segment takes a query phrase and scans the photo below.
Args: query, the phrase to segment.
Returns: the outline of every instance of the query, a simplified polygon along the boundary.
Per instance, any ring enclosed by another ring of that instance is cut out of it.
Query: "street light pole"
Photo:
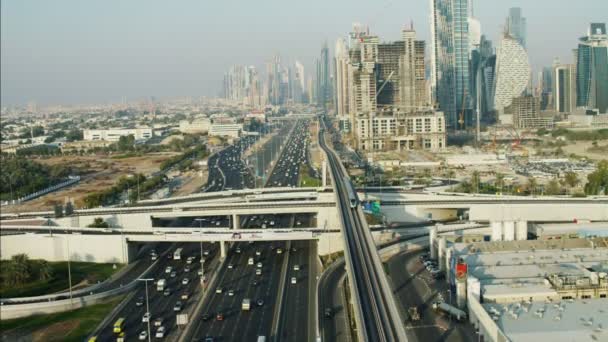
[[[150,319],[151,317],[149,307],[148,285],[149,280],[150,281],[154,281],[154,279],[150,278],[140,278],[137,280],[145,282],[146,305],[146,312],[148,315],[147,325],[148,337],[148,342],[151,342],[151,336]]]
[[[71,270],[71,265],[70,258],[71,260],[70,253],[70,240],[72,233],[68,234],[67,235],[66,239],[67,243],[67,252],[68,274],[69,288],[70,306],[73,307],[72,283]]]

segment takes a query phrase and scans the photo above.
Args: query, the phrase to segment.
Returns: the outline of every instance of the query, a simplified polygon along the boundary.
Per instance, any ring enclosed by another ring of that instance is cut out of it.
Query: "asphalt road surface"
[[[422,252],[417,253],[401,253],[391,258],[387,263],[389,278],[392,281],[395,297],[401,307],[402,312],[406,312],[409,307],[417,306],[421,317],[419,321],[406,323],[406,331],[411,341],[474,341],[478,339],[471,325],[466,322],[460,323],[435,313],[430,305],[436,300],[439,293],[447,301],[449,301],[447,286],[444,279],[434,280],[417,258]]]
[[[146,278],[154,279],[154,282],[148,282],[148,297],[151,316],[151,332],[153,337],[157,329],[152,322],[160,317],[168,334],[176,334],[176,314],[174,307],[177,301],[181,301],[183,305],[181,312],[187,311],[196,302],[195,298],[200,290],[200,277],[198,273],[200,266],[200,244],[191,243],[179,245],[184,247],[181,260],[173,260],[173,254],[175,247],[169,248],[169,253],[159,255],[158,264]],[[147,331],[147,323],[141,322],[146,309],[145,292],[145,283],[137,287],[135,295],[128,302],[108,324],[102,328],[98,335],[98,341],[115,341],[116,335],[113,331],[114,322],[121,317],[125,318],[124,330],[128,341],[137,339],[141,331]],[[203,243],[203,249],[209,251],[205,265],[211,265],[219,252],[217,244]],[[157,279],[166,279],[170,294],[166,296],[161,291],[157,291],[156,283]],[[166,266],[171,266],[176,273],[175,277],[171,277],[171,273],[166,273]],[[185,259],[189,256],[197,257],[191,264],[187,264]],[[185,293],[189,294],[189,300],[181,300],[180,296]],[[186,286],[181,283],[185,277],[190,280]],[[187,266],[191,269],[188,273],[184,271]],[[206,268],[205,275],[210,272]],[[137,301],[142,305],[136,305]]]
[[[254,188],[255,184],[254,177],[241,158],[243,152],[256,142],[257,137],[251,136],[240,138],[235,144],[231,145],[211,156],[208,160],[208,164],[209,172],[207,185],[204,192],[220,191],[230,189]]]
[[[305,120],[301,120],[296,123],[288,140],[282,149],[281,154],[273,169],[272,173],[266,182],[266,187],[274,187],[289,186],[294,187],[298,186],[300,166],[306,163],[308,145],[309,147],[308,130],[309,122]]]
[[[293,241],[289,253],[289,260],[286,277],[284,296],[278,333],[278,341],[300,341],[305,342],[314,340],[316,336],[316,325],[314,314],[311,303],[315,298],[314,293],[316,290],[316,278],[318,274],[318,270],[316,260],[316,241]]]
[[[283,260],[285,252],[285,242],[277,242],[273,243],[236,243],[231,249],[222,269],[218,275],[217,287],[211,289],[213,296],[208,307],[203,309],[203,316],[198,318],[198,325],[195,330],[194,340],[199,341],[206,337],[212,337],[218,341],[242,341],[249,340],[254,341],[259,336],[270,336],[280,279]],[[242,301],[246,298],[251,299],[251,309],[247,311],[242,311]],[[262,270],[260,275],[256,275],[256,268]],[[249,258],[253,259],[254,265],[249,265]],[[278,247],[282,249],[283,253],[277,254]],[[218,319],[218,314],[223,315],[222,320]],[[262,267],[257,267],[260,262]]]
[[[327,273],[320,285],[320,307],[318,308],[320,320],[320,332],[322,337],[322,341],[347,342],[352,341],[347,312],[347,303],[344,292],[346,273],[344,258],[341,261],[337,261],[326,270]],[[327,317],[325,311],[328,307],[331,311]]]

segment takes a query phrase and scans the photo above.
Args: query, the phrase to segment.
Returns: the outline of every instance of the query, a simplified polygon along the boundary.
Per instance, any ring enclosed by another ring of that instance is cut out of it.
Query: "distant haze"
[[[186,1],[124,0],[9,0],[1,2],[1,105],[23,104],[32,101],[42,104],[95,103],[119,102],[122,98],[185,96],[215,96],[220,88],[223,74],[231,64],[257,65],[264,73],[264,63],[277,52],[287,64],[301,59],[311,76],[313,61],[326,39],[332,51],[336,38],[348,34],[354,21],[366,24],[384,40],[397,40],[402,26],[413,21],[421,39],[429,39],[429,4],[427,0],[373,1],[351,0],[312,0],[302,1],[268,0],[255,1],[247,0],[190,0]],[[608,0],[565,1],[547,0],[477,0],[475,4],[475,16],[481,20],[482,30],[496,45],[509,7],[521,7],[528,22],[528,49],[534,69],[550,64],[555,56],[568,63],[579,37],[584,35],[589,23],[595,21],[608,22]]]

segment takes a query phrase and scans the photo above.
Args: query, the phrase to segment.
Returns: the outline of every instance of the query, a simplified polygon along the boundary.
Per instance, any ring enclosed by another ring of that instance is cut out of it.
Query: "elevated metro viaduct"
[[[492,196],[482,195],[463,195],[392,193],[359,193],[361,200],[380,200],[382,212],[388,221],[397,222],[423,220],[434,220],[438,221],[459,219],[461,217],[476,222],[490,224],[493,241],[504,240],[526,240],[530,222],[595,222],[608,221],[608,197],[575,198],[555,197]]]

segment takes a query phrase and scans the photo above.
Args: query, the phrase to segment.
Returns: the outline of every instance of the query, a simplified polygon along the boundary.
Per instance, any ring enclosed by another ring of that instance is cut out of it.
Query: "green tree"
[[[93,223],[89,224],[87,227],[94,228],[109,228],[109,224],[102,219],[104,218],[98,217],[96,218],[95,218]]]
[[[545,193],[548,195],[557,195],[561,194],[561,190],[559,182],[555,179],[552,179],[547,185],[545,189]]]
[[[121,136],[116,144],[118,151],[124,152],[122,151],[130,151],[134,149],[134,147],[135,139],[133,135],[129,135],[127,136]]]
[[[60,204],[55,204],[54,207],[54,214],[56,218],[58,218],[63,217],[63,206]]]
[[[568,172],[564,175],[564,181],[567,186],[568,184],[568,187],[572,188],[576,187],[579,183],[580,181],[577,174],[574,172],[570,172],[572,171]]]
[[[25,254],[17,254],[12,257],[8,265],[7,270],[7,276],[9,284],[14,285],[20,285],[26,282],[31,276],[30,270],[31,272],[29,257]]]
[[[587,179],[587,183],[585,186],[585,193],[588,195],[595,195],[606,194],[608,191],[608,160],[603,160],[598,163],[596,171],[588,175]]]
[[[532,176],[528,178],[528,182],[527,187],[530,194],[534,195],[536,194],[536,190],[538,186],[537,180]]]
[[[480,185],[481,182],[480,175],[479,171],[473,171],[471,179],[471,187],[473,192],[475,193],[479,193]]]
[[[495,186],[499,188],[501,193],[503,192],[504,180],[505,177],[504,174],[500,173],[496,173],[495,178]]]
[[[65,204],[64,213],[67,216],[69,216],[73,214],[74,213],[74,209],[73,205],[71,201],[70,201]]]
[[[45,260],[41,260],[39,263],[38,276],[41,281],[45,281],[50,279],[52,276],[52,268],[50,264]]]

